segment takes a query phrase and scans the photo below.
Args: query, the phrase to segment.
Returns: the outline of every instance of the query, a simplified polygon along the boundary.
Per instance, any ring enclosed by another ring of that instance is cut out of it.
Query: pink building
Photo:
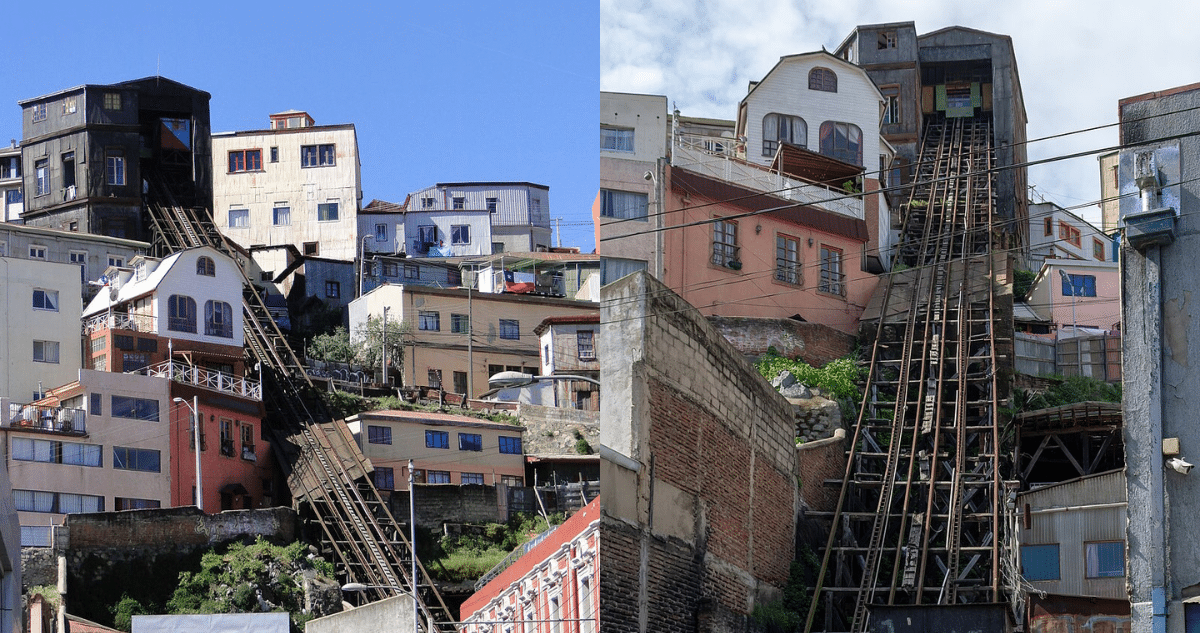
[[[868,257],[871,236],[865,220],[829,211],[815,205],[789,200],[678,167],[669,167],[664,205],[666,223],[676,229],[664,231],[664,283],[706,315],[787,318],[797,316],[805,321],[822,324],[852,333],[879,280]],[[806,159],[820,162],[823,157],[807,152]],[[842,164],[829,161],[828,169]]]
[[[1059,338],[1120,330],[1120,276],[1119,263],[1070,259],[1046,259],[1031,289],[1028,302],[1037,313],[1057,327]]]
[[[460,611],[463,617],[461,633],[531,633],[543,631],[566,633],[593,633],[599,630],[599,537],[600,502],[598,497],[558,527],[524,555],[489,581],[463,604]]]

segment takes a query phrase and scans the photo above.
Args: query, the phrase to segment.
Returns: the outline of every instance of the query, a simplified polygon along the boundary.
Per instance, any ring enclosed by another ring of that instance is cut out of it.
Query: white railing
[[[229,374],[173,361],[165,361],[161,363],[131,372],[152,377],[161,377],[211,390],[262,401],[262,388],[260,383]]]
[[[132,315],[125,313],[107,313],[94,316],[84,321],[82,331],[85,336],[98,331],[109,330],[124,330],[147,333],[155,333],[154,317],[150,315]]]
[[[728,144],[722,148],[723,152],[717,152],[706,148],[706,143],[711,143],[715,137],[681,136],[676,139],[672,156],[672,165],[755,190],[770,193],[774,196],[801,204],[816,206],[830,212],[860,220],[865,218],[863,200],[841,189],[829,188],[794,179],[760,165],[756,165],[733,157]]]
[[[86,434],[86,412],[81,409],[15,403],[3,398],[3,426],[16,428],[82,434]]]

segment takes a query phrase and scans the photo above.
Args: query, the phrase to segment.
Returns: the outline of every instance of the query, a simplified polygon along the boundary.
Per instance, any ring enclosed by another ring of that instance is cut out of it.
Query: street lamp
[[[198,396],[194,396],[193,400],[194,406],[181,397],[175,397],[172,401],[185,405],[191,410],[193,418],[193,426],[195,450],[196,506],[203,512],[201,465],[201,445],[200,430],[201,418],[198,412]]]

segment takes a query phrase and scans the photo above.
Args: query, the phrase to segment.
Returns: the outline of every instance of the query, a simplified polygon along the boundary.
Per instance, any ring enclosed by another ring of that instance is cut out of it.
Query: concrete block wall
[[[576,430],[593,448],[599,444],[599,411],[584,411],[559,407],[549,407],[525,404],[519,404],[517,411],[517,416],[525,430],[523,434],[523,447],[526,455],[576,455]]]
[[[799,493],[805,508],[818,511],[831,512],[835,510],[839,492],[838,488],[825,485],[826,480],[839,480],[845,475],[847,442],[845,430],[839,430],[831,437],[801,444],[796,447],[797,468],[799,475]]]

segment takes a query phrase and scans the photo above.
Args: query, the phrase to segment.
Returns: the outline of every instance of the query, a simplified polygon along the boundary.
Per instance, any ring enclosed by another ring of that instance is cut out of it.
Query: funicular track
[[[428,633],[456,631],[453,617],[423,566],[418,562],[416,583],[412,577],[413,547],[369,477],[370,467],[344,424],[336,422],[244,270],[239,266],[243,276],[243,304],[246,348],[252,363],[258,363],[273,447],[282,467],[287,471],[288,485],[297,508],[308,510],[321,532],[323,553],[333,560],[347,582],[357,582],[372,587],[366,591],[376,600],[413,588]],[[215,228],[207,211],[176,206],[165,187],[155,186],[151,192],[161,203],[147,202],[155,252],[162,255],[207,244],[239,260],[235,250]]]
[[[994,603],[1003,601],[1001,574],[1003,479],[998,363],[1011,362],[1004,352],[1012,344],[994,328],[1005,307],[996,279],[1005,275],[1004,255],[992,253],[1002,228],[994,217],[994,154],[990,116],[970,118],[932,118],[926,121],[921,161],[908,202],[899,256],[904,269],[888,276],[864,317],[878,315],[863,401],[849,448],[846,472],[840,482],[841,492],[834,512],[809,514],[829,519],[830,530],[806,623],[806,631],[867,631],[871,606]]]

